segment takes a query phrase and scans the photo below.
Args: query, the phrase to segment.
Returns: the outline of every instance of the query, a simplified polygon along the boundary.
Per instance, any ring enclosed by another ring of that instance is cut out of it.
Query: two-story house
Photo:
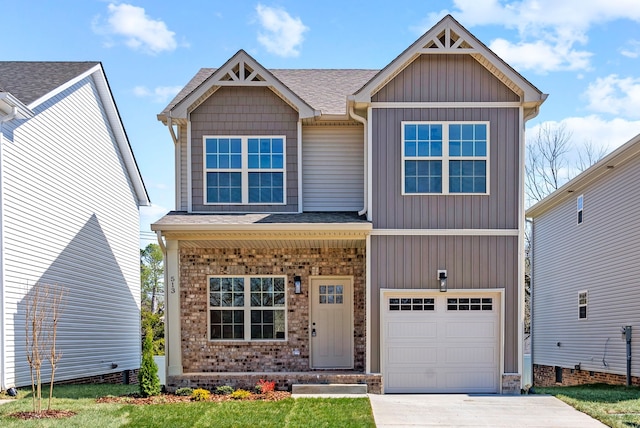
[[[25,341],[26,315],[39,286],[66,289],[59,308],[56,347],[61,356],[55,374],[55,381],[127,382],[140,366],[140,310],[139,207],[149,205],[149,198],[103,68],[100,62],[28,62],[0,61],[0,390],[15,386],[26,386],[32,382]],[[43,383],[51,380],[49,361],[45,360],[42,369]],[[51,321],[52,313],[47,311],[45,326]],[[49,355],[49,346],[44,345],[40,351]]]
[[[456,21],[448,15],[381,70],[270,70],[241,50],[218,69],[201,69],[158,117],[169,128],[175,147],[176,209],[152,225],[165,249],[167,284],[167,371],[169,388],[189,385],[254,384],[259,377],[277,381],[281,387],[296,383],[367,383],[371,392],[519,392],[521,371],[524,209],[523,204],[524,123],[535,115],[546,96],[500,59]]]

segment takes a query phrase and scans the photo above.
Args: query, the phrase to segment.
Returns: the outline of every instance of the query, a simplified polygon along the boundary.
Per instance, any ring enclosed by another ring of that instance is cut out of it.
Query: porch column
[[[179,253],[177,240],[167,240],[166,245],[166,259],[165,270],[166,274],[165,293],[166,298],[165,327],[165,347],[167,370],[167,376],[177,375],[181,375],[183,372],[181,348],[181,329],[179,287]]]

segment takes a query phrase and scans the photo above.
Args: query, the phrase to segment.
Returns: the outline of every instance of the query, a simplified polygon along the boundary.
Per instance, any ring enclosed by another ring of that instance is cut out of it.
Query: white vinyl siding
[[[63,353],[56,374],[57,381],[138,368],[140,360],[139,218],[137,203],[117,145],[91,78],[86,78],[35,109],[37,115],[11,131],[3,146],[4,214],[4,274],[7,365],[10,369],[6,376],[7,384],[26,385],[30,383],[24,343],[24,296],[36,282],[56,284],[67,288],[58,331],[58,348]],[[43,370],[45,381],[48,374],[46,366]]]
[[[363,126],[343,126],[337,127],[325,126],[303,127],[303,211],[358,211],[364,208],[364,179]]]
[[[576,228],[576,197],[570,197],[547,212],[534,219],[533,242],[533,313],[532,317],[533,363],[572,368],[580,362],[582,370],[626,374],[626,354],[624,337],[619,329],[626,325],[638,326],[638,309],[640,305],[640,295],[637,291],[640,266],[638,259],[640,236],[640,222],[637,212],[640,201],[640,192],[634,191],[640,181],[640,159],[636,157],[633,161],[618,165],[583,190],[588,196],[588,220]],[[578,293],[588,290],[587,319],[580,319],[577,313]],[[632,342],[632,355],[640,355],[640,340]],[[640,366],[633,363],[632,376],[640,376]]]

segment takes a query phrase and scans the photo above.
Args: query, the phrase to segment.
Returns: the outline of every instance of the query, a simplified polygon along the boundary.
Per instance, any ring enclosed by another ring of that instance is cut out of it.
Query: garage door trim
[[[498,312],[498,354],[497,377],[496,382],[498,393],[502,393],[502,387],[501,376],[504,371],[504,318],[505,314],[504,301],[504,289],[463,289],[449,290],[445,293],[434,290],[398,289],[393,289],[384,288],[380,290],[380,365],[383,379],[387,378],[386,345],[385,330],[388,298],[397,296],[404,298],[408,297],[435,298],[445,298],[449,297],[453,298],[482,296],[489,297],[494,296],[498,301],[494,303]],[[385,393],[387,386],[385,385]]]

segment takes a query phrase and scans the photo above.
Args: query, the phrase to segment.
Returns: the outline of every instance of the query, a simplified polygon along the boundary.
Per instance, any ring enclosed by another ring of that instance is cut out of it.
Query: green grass
[[[570,405],[611,427],[618,428],[640,428],[640,387],[632,387],[597,384],[595,385],[588,385],[565,387],[535,387],[536,393],[541,393],[553,395]]]
[[[274,402],[268,401],[193,402],[185,403],[142,405],[95,403],[96,398],[109,395],[121,395],[137,391],[137,386],[115,385],[82,385],[78,386],[57,386],[54,390],[54,399],[52,408],[58,410],[70,410],[76,412],[75,416],[59,420],[50,419],[24,421],[7,416],[14,412],[32,410],[30,390],[20,390],[18,398],[11,403],[0,405],[0,426],[4,428],[21,427],[72,427],[88,427],[92,428],[113,427],[139,427],[143,428],[162,427],[302,427],[375,427],[369,400],[365,398],[350,398],[326,399],[318,398],[288,399]],[[43,399],[43,408],[48,404]]]

